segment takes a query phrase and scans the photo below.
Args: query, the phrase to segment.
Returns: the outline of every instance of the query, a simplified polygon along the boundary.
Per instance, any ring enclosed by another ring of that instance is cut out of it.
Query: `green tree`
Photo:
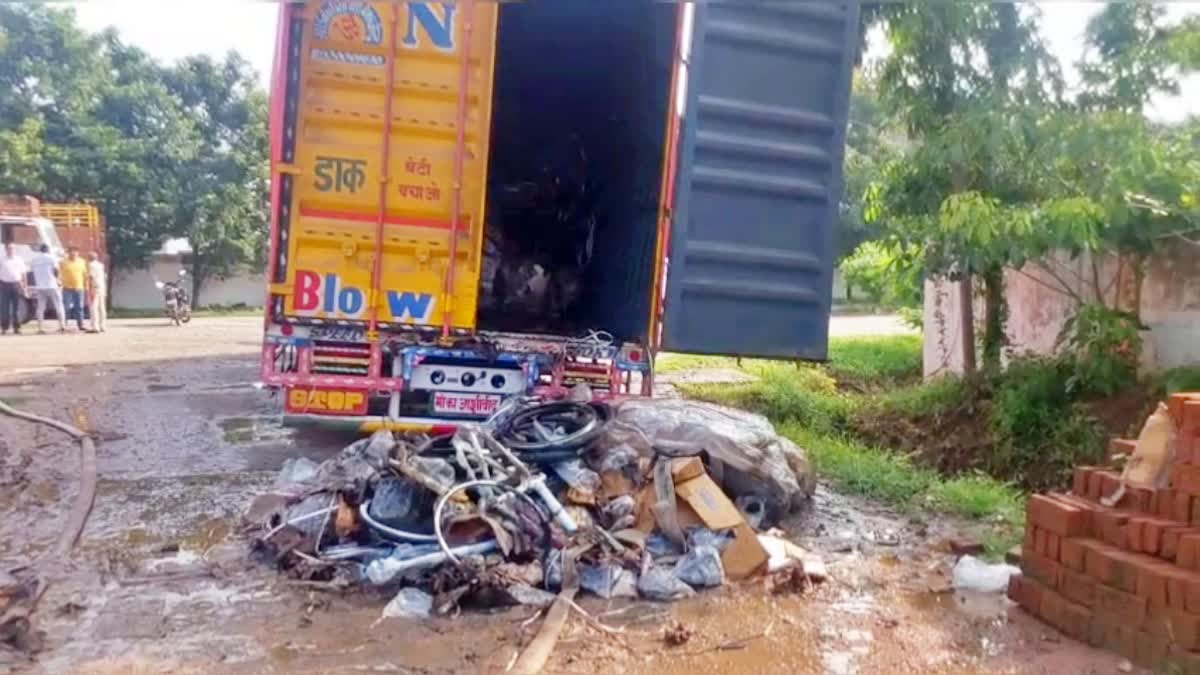
[[[195,143],[193,128],[163,84],[161,68],[139,50],[123,45],[113,31],[91,36],[75,27],[73,11],[35,5],[0,5],[0,157],[5,160],[0,170],[0,192],[29,193],[48,201],[90,201],[98,203],[107,220],[109,253],[116,267],[141,265],[165,237],[176,235],[170,205],[180,191],[173,179],[173,166],[188,158]]]
[[[1172,29],[1168,44],[1170,54],[1173,60],[1183,68],[1187,70],[1200,70],[1200,17],[1193,16],[1185,20]]]
[[[261,265],[265,247],[268,164],[265,96],[248,64],[234,53],[219,63],[206,57],[191,58],[166,68],[141,51],[123,44],[115,31],[89,35],[76,27],[73,12],[38,4],[0,6],[0,192],[29,193],[48,201],[90,201],[98,203],[108,223],[109,252],[115,267],[139,267],[168,237],[189,237],[196,252],[191,262],[197,297],[204,280],[228,274],[246,263]]]
[[[959,281],[962,312],[961,337],[965,368],[972,371],[975,361],[972,277],[981,276],[986,299],[983,355],[988,366],[998,367],[1003,337],[1003,269],[1019,251],[1011,233],[1027,227],[1028,221],[1007,222],[1009,204],[1026,202],[1037,190],[1026,162],[1030,147],[1038,142],[1037,122],[1045,110],[1057,102],[1063,89],[1057,66],[1038,35],[1036,11],[1023,12],[1013,4],[955,3],[911,3],[882,9],[879,14],[891,50],[880,65],[879,85],[885,109],[902,121],[914,146],[885,169],[868,197],[867,221],[880,220],[899,251],[920,251],[927,273]]]
[[[188,117],[196,121],[198,143],[193,157],[178,166],[176,181],[187,188],[177,195],[175,213],[177,221],[191,243],[192,253],[190,261],[193,289],[193,302],[199,303],[203,285],[208,279],[225,277],[248,265],[262,264],[267,234],[267,201],[269,170],[266,118],[267,100],[257,83],[257,75],[245,60],[234,52],[219,62],[205,56],[189,57],[167,73],[167,86],[180,103]]]
[[[1151,96],[1157,93],[1179,94],[1179,86],[1172,52],[1171,33],[1165,24],[1166,9],[1163,4],[1146,0],[1108,2],[1103,9],[1088,21],[1085,36],[1087,52],[1083,61],[1078,64],[1084,89],[1077,100],[1083,109],[1140,113]]]
[[[851,254],[863,242],[879,238],[882,233],[881,224],[874,222],[867,222],[864,217],[864,199],[868,186],[879,178],[880,171],[889,159],[897,154],[898,141],[895,132],[889,126],[889,119],[882,110],[874,83],[865,77],[856,78],[851,96],[844,165],[844,191],[841,203],[837,247],[837,259],[841,261]]]
[[[1196,161],[1200,137],[1195,128],[1158,127],[1141,115],[1118,112],[1083,114],[1064,113],[1046,122],[1047,141],[1030,160],[1043,172],[1046,194],[1041,202],[1030,207],[1037,226],[1029,261],[1053,279],[1055,289],[1071,297],[1077,305],[1099,303],[1140,316],[1140,290],[1148,259],[1164,246],[1200,246],[1194,237],[1200,230],[1200,162]],[[1099,261],[1109,255],[1117,257],[1133,277],[1132,306],[1123,306],[1114,287],[1122,276],[1102,285]],[[1087,252],[1092,263],[1089,277],[1079,279],[1056,267],[1049,253],[1057,251],[1076,256]]]
[[[1045,195],[1033,214],[1039,226],[1032,262],[1054,280],[1054,286],[1081,306],[1090,302],[1130,311],[1135,319],[1140,315],[1140,290],[1148,258],[1165,243],[1190,243],[1187,235],[1200,227],[1197,216],[1197,185],[1200,181],[1200,166],[1195,161],[1198,139],[1193,127],[1173,128],[1152,124],[1141,113],[1152,95],[1179,93],[1179,77],[1199,64],[1189,61],[1189,49],[1200,25],[1194,18],[1174,26],[1167,25],[1163,5],[1140,1],[1109,3],[1089,21],[1086,32],[1087,56],[1079,65],[1084,85],[1076,106],[1066,108],[1044,121],[1044,140],[1029,164],[1039,169]],[[1132,306],[1122,309],[1120,295],[1101,283],[1099,262],[1110,254],[1120,261],[1117,286],[1127,267],[1133,276]],[[1071,271],[1058,270],[1048,252],[1090,253],[1091,273],[1088,278],[1070,278]]]

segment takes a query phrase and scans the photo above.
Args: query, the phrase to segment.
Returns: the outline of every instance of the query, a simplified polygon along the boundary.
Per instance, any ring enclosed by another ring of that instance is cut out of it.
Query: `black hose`
[[[94,505],[97,487],[96,448],[91,435],[73,426],[57,420],[18,410],[0,401],[0,413],[20,419],[52,427],[70,436],[80,444],[80,487],[66,522],[60,531],[53,551],[56,556],[63,557],[71,552],[83,531]]]

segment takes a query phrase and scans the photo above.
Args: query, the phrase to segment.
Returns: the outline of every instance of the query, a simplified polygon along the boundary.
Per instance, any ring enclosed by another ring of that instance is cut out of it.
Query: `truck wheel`
[[[35,308],[34,301],[30,299],[25,299],[18,303],[17,310],[17,326],[23,325],[35,317]]]

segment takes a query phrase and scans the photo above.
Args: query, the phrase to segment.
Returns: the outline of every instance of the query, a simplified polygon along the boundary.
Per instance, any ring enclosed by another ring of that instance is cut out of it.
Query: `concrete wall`
[[[177,278],[178,271],[183,268],[178,256],[158,256],[147,269],[119,270],[115,272],[112,284],[111,306],[134,309],[154,309],[162,306],[162,294],[154,285],[155,279],[164,281]],[[210,279],[202,286],[200,301],[202,305],[229,305],[242,304],[252,307],[262,307],[265,295],[265,281],[263,275],[246,273],[226,279]]]
[[[959,285],[955,282],[926,280],[924,288],[923,335],[923,371],[926,378],[945,374],[963,372],[963,354],[961,348],[960,296]],[[981,320],[982,316],[976,302],[976,317]]]
[[[1144,362],[1150,368],[1166,368],[1200,363],[1200,249],[1182,242],[1149,262],[1141,293],[1141,317],[1151,330],[1145,337]],[[1074,309],[1075,301],[1068,295],[1056,290],[1062,284],[1053,277],[1066,281],[1082,298],[1095,300],[1091,259],[1085,256],[1072,260],[1065,256],[1059,256],[1046,263],[1053,274],[1033,266],[1006,271],[1005,283],[1010,315],[1006,328],[1012,353],[1052,354],[1059,333]],[[962,364],[958,327],[958,293],[955,285],[947,282],[927,282],[925,297],[925,372],[927,376],[946,371],[961,372]],[[1122,308],[1132,307],[1135,284],[1128,266],[1121,267],[1116,258],[1108,257],[1099,263],[1100,288],[1110,307],[1119,297]],[[982,299],[977,292],[975,303],[977,330],[981,330]]]

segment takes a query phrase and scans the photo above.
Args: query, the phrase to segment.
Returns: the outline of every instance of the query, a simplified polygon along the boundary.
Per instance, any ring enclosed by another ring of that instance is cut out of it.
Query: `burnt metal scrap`
[[[703,589],[763,572],[779,564],[759,541],[757,530],[770,525],[777,512],[762,506],[779,492],[778,484],[757,485],[736,479],[740,491],[729,496],[714,477],[724,471],[735,477],[743,453],[761,461],[761,449],[740,449],[737,438],[712,441],[691,431],[685,440],[672,440],[670,431],[682,411],[672,402],[657,422],[645,422],[635,431],[617,406],[587,402],[548,402],[514,397],[485,423],[463,423],[452,436],[402,438],[384,430],[354,443],[321,465],[304,459],[288,460],[269,494],[258,497],[249,512],[257,556],[295,576],[309,580],[408,591],[390,604],[385,616],[414,616],[451,611],[460,606],[549,605],[562,584],[563,551],[571,550],[581,590],[606,598],[681,599]],[[782,482],[791,487],[808,479],[789,475]]]

